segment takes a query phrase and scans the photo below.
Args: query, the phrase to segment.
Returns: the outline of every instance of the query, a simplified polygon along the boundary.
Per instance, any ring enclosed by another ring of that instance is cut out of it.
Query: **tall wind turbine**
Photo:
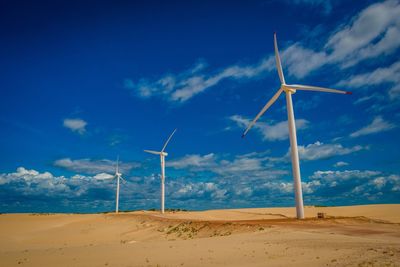
[[[175,133],[177,129],[175,129],[169,137],[160,152],[151,150],[143,150],[146,152],[151,154],[160,155],[161,169],[161,213],[164,213],[165,201],[165,157],[168,156],[168,153],[164,152],[167,145]]]
[[[296,213],[298,219],[304,219],[304,212],[302,191],[298,151],[296,131],[295,123],[292,100],[292,95],[298,90],[315,91],[344,94],[352,94],[349,92],[339,90],[320,87],[304,85],[298,85],[294,84],[292,85],[286,84],[282,68],[277,42],[276,33],[274,33],[274,44],[276,64],[281,83],[281,87],[267,103],[248,126],[241,137],[244,137],[257,121],[278,98],[284,91],[286,95],[286,102],[288,118],[288,124],[290,141],[291,151],[292,170],[293,174],[296,205]]]
[[[116,208],[115,213],[118,213],[119,211],[119,198],[120,184],[120,180],[125,180],[122,178],[122,174],[119,171],[119,155],[117,158],[116,171],[114,177],[117,181],[116,196]]]

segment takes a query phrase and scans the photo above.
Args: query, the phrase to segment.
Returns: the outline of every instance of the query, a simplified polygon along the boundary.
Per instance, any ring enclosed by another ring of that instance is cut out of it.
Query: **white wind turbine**
[[[296,205],[296,213],[298,219],[304,219],[304,212],[302,192],[300,171],[298,150],[297,141],[295,122],[292,101],[292,96],[297,90],[314,91],[345,94],[352,94],[349,92],[339,90],[320,87],[303,85],[292,85],[286,84],[283,72],[279,53],[277,44],[276,33],[274,33],[274,42],[276,65],[281,83],[281,87],[275,94],[266,104],[249,125],[242,135],[243,138],[256,122],[265,112],[278,98],[282,92],[285,92],[288,118],[288,124],[290,141],[291,151],[292,170],[293,174]]]
[[[116,196],[116,208],[115,213],[118,213],[119,211],[119,198],[120,184],[120,180],[126,181],[122,178],[122,174],[119,171],[119,155],[117,158],[116,171],[114,177],[117,181]]]
[[[160,155],[161,167],[161,213],[164,213],[165,201],[165,157],[168,156],[168,153],[164,152],[165,149],[172,137],[175,133],[177,129],[175,129],[169,137],[160,152],[151,150],[143,150],[146,152],[151,154]]]

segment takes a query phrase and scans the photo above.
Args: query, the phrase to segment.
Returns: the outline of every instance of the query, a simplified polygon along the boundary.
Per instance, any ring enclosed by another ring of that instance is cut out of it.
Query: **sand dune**
[[[173,218],[207,220],[247,220],[270,219],[295,218],[295,210],[292,208],[250,208],[248,209],[211,210],[207,211],[193,212],[187,212],[175,214],[168,214],[164,217]],[[385,205],[367,205],[332,207],[305,207],[305,214],[307,218],[316,217],[318,212],[323,212],[332,216],[355,217],[364,216],[373,219],[391,222],[400,223],[400,205],[396,204],[387,204]]]
[[[116,214],[53,214],[49,215],[33,214],[0,214],[0,266],[305,266],[400,266],[400,205],[367,205],[361,206],[316,208],[306,206],[307,219],[301,221],[294,219],[294,208],[271,208],[216,210],[196,212],[178,212],[161,215],[156,212],[147,212],[141,211]],[[316,212],[324,212],[331,217],[325,219],[315,219]]]

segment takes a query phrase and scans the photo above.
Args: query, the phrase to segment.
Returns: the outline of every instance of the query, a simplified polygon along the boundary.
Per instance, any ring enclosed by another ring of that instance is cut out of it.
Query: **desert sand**
[[[308,266],[400,266],[400,203],[392,205],[374,205],[339,207],[305,207],[306,220],[295,220],[295,208],[261,208],[201,211],[197,212],[168,212],[162,215],[157,212],[140,211],[115,214],[0,214],[0,266]],[[317,212],[325,212],[328,216],[323,219],[316,218]]]

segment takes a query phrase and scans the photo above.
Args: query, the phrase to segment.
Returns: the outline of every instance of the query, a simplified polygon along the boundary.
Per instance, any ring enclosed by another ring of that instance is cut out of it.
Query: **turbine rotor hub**
[[[291,88],[286,85],[287,84],[282,84],[281,87],[282,90],[286,92],[284,93],[290,93],[292,94],[296,93],[296,89]]]

